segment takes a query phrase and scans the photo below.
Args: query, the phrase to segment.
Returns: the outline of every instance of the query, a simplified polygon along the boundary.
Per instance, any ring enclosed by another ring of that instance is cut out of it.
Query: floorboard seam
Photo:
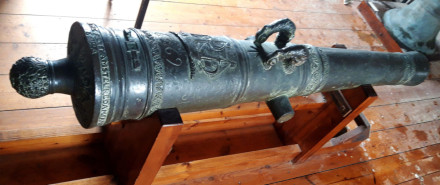
[[[372,133],[379,132],[388,130],[395,129],[403,127],[413,126],[417,125],[422,124],[433,122],[439,121],[440,119],[435,119],[427,121],[426,121],[415,123],[410,124],[406,125],[399,126],[395,127],[385,128],[386,129],[374,130],[370,132]]]
[[[57,42],[52,43],[38,42],[1,42],[0,40],[0,44],[33,44],[37,45],[42,44],[40,45],[46,44],[62,45],[61,44],[67,45],[67,43],[55,43]]]
[[[374,175],[374,173],[369,173],[367,174],[354,177],[346,178],[345,178],[342,180],[334,182],[328,183],[328,185],[339,183],[349,180],[353,180],[359,178],[365,177],[371,175],[375,176]]]
[[[351,12],[353,13],[341,13],[325,12],[307,11],[295,11],[279,9],[257,8],[248,7],[238,6],[225,5],[207,4],[193,3],[183,2],[179,2],[163,0],[152,0],[152,2],[162,2],[180,4],[186,4],[202,6],[210,6],[221,7],[236,8],[247,9],[266,10],[271,10],[287,12],[292,12],[311,13],[320,13],[329,14],[348,15],[353,15],[354,13],[354,11]]]
[[[0,112],[5,112],[20,111],[34,110],[45,109],[49,109],[62,108],[73,107],[70,105],[68,106],[61,106],[47,107],[35,108],[19,109],[4,110],[0,110]]]
[[[305,178],[310,184],[315,185],[315,183],[314,183],[310,180],[308,176],[305,176]]]
[[[423,181],[423,177],[425,177],[429,175],[436,174],[434,173],[439,173],[440,171],[440,170],[430,173],[428,173],[424,175],[419,177],[420,178],[415,178],[402,182],[396,184],[396,185],[405,183],[413,180],[418,179],[422,181]]]
[[[411,149],[406,151],[398,152],[393,154],[380,157],[364,161],[350,164],[330,169],[317,172],[312,173],[305,175],[292,178],[284,180],[271,183],[268,184],[275,184],[279,182],[282,182],[295,179],[298,178],[304,177],[308,176],[325,172],[328,172],[334,170],[340,169],[351,166],[359,164],[365,163],[376,160],[388,157],[405,153],[413,151],[418,150],[429,147],[437,145],[439,145],[440,143],[437,143],[433,144],[417,148]]]
[[[405,101],[394,103],[385,104],[375,105],[367,107],[367,109],[370,108],[380,107],[385,106],[389,106],[397,104],[411,103],[416,102],[423,101],[427,101],[436,99],[440,99],[440,97],[434,97],[430,98],[423,99],[413,100]],[[380,99],[380,96],[379,97]]]
[[[104,20],[125,21],[136,21],[133,19],[120,19],[110,18],[112,19],[104,18],[83,17],[73,16],[52,15],[47,15],[27,14],[22,14],[4,13],[0,13],[0,15],[4,15],[23,16],[31,16],[44,17],[65,18],[82,18],[87,19]],[[260,25],[239,25],[233,24],[235,25],[225,24],[200,24],[190,23],[172,22],[152,21],[144,21],[145,24],[152,23],[169,24],[190,25],[212,26],[217,26],[238,27],[244,27],[255,28],[259,28],[264,25],[258,26]],[[303,28],[297,27],[296,30],[308,30],[312,29],[327,30],[339,30],[360,31],[367,31],[372,32],[372,30],[364,29],[343,28],[317,28],[311,27]]]

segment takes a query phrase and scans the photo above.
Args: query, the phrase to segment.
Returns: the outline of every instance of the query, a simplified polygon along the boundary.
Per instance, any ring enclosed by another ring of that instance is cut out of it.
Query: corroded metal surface
[[[37,98],[49,94],[50,92],[49,90],[50,84],[48,76],[49,72],[49,66],[47,65],[47,61],[32,57],[24,57],[16,62],[13,66],[11,70],[16,72],[11,74],[11,85],[21,94],[26,97],[33,98]]]
[[[440,30],[440,1],[436,0],[417,0],[407,6],[386,11],[383,18],[384,25],[386,28],[399,44],[407,49],[418,51],[429,55],[434,54],[436,50],[435,39]]]
[[[133,29],[117,30],[84,23],[74,23],[70,32],[68,46],[68,58],[54,61],[47,61],[29,57],[19,60],[12,68],[10,74],[11,83],[19,94],[31,98],[36,98],[52,93],[70,93],[77,118],[83,127],[102,126],[114,121],[129,119],[141,119],[160,109],[171,108],[178,108],[180,112],[186,112],[228,107],[240,103],[258,101],[266,101],[280,123],[293,117],[293,109],[289,108],[287,98],[293,96],[300,96],[323,91],[352,88],[365,84],[382,85],[416,85],[422,82],[428,74],[428,62],[425,56],[417,52],[401,53],[389,53],[314,47],[306,44],[298,45],[289,43],[294,35],[295,25],[289,19],[283,19],[264,27],[254,36],[244,40],[237,40],[222,36],[214,36],[184,33],[161,33]],[[279,34],[275,43],[265,42],[268,37],[275,32]]]

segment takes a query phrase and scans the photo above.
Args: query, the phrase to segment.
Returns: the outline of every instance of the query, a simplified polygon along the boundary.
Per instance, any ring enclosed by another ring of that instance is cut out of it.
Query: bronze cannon
[[[312,93],[352,88],[365,84],[380,85],[416,85],[424,81],[428,75],[429,67],[428,59],[418,52],[394,53],[315,47],[307,44],[290,44],[295,32],[295,24],[288,19],[282,19],[265,26],[254,35],[244,40],[237,40],[223,36],[213,36],[171,32],[165,33],[153,32],[131,28],[122,30],[101,27],[96,25],[76,22],[72,25],[69,36],[67,58],[51,61],[27,56],[17,61],[11,68],[10,77],[12,85],[21,95],[31,98],[36,98],[53,93],[70,94],[77,119],[84,128],[102,126],[115,121],[130,119],[141,119],[160,109],[176,108],[181,112],[188,112],[227,107],[239,103],[259,101],[266,101],[278,122],[284,122],[294,115],[287,97],[308,95]],[[274,33],[279,33],[274,43],[265,41]]]

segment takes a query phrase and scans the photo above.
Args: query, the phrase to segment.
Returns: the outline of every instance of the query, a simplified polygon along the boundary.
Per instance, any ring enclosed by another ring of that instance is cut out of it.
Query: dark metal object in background
[[[397,8],[386,11],[383,18],[384,25],[389,32],[399,44],[407,49],[418,51],[430,55],[435,53],[436,46],[435,39],[440,30],[440,0],[417,0],[402,8]]]
[[[149,0],[142,0],[139,10],[136,20],[134,28],[135,27],[137,29],[141,29],[147,9],[149,4]]]
[[[68,44],[68,58],[55,61],[49,61],[31,57],[21,59],[14,64],[10,72],[10,81],[17,92],[27,97],[36,98],[52,93],[70,93],[77,118],[83,127],[102,126],[114,121],[130,119],[141,119],[160,109],[177,108],[181,112],[188,112],[227,107],[239,103],[259,101],[268,101],[268,105],[279,122],[285,121],[293,115],[293,111],[288,103],[287,97],[308,95],[317,92],[329,91],[352,88],[365,84],[380,85],[416,85],[424,81],[428,74],[429,63],[426,57],[418,52],[398,53],[391,53],[315,47],[307,44],[299,45],[290,44],[295,26],[290,20],[284,19],[266,26],[255,35],[254,39],[237,40],[222,36],[213,36],[183,33],[161,33],[131,29],[119,30],[100,27],[93,24],[75,23],[71,27]],[[274,32],[280,32],[275,43],[263,42]]]

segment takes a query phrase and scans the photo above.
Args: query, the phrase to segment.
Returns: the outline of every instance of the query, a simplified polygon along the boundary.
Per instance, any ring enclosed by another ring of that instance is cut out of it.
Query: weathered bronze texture
[[[141,119],[160,109],[171,108],[178,108],[180,112],[186,112],[228,107],[240,103],[258,101],[267,101],[278,121],[283,122],[293,116],[293,110],[287,106],[276,107],[277,102],[286,102],[287,97],[308,95],[317,92],[353,88],[364,84],[383,85],[416,85],[424,81],[428,74],[428,59],[418,52],[398,53],[377,52],[315,47],[307,44],[296,45],[289,42],[294,37],[295,25],[287,18],[268,25],[246,40],[237,40],[222,36],[213,36],[174,32],[162,33],[131,29],[120,30],[100,27],[95,25],[76,22],[71,27],[68,44],[68,58],[52,61],[29,57],[21,58],[11,69],[10,78],[13,87],[22,95],[31,98],[36,98],[53,93],[70,93],[76,115],[82,126],[86,128],[104,125],[114,121],[130,119]],[[279,32],[275,43],[265,42],[270,35]]]
[[[407,49],[421,52],[430,55],[434,54],[436,51],[436,37],[439,33],[440,29],[440,0],[417,0],[402,8],[397,8],[386,11],[383,18],[384,26],[399,44]]]

